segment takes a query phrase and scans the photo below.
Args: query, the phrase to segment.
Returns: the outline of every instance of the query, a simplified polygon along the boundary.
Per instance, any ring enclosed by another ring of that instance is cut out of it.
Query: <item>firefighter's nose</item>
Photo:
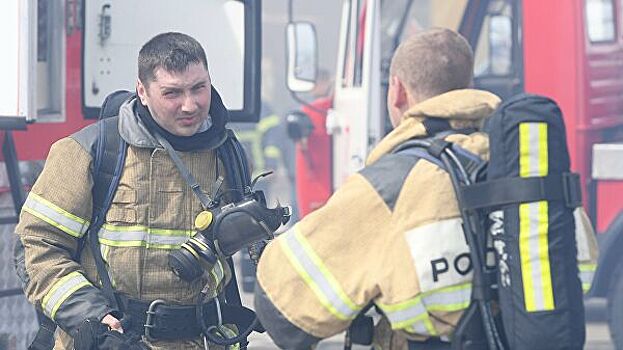
[[[186,95],[183,100],[182,105],[182,112],[186,113],[187,114],[192,114],[196,112],[198,108],[198,105],[195,99],[192,95]]]

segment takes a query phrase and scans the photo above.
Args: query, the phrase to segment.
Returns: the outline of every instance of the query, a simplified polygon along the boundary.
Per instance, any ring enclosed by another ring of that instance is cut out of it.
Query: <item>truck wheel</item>
[[[616,349],[623,350],[623,261],[618,263],[608,292],[608,317],[610,334]]]

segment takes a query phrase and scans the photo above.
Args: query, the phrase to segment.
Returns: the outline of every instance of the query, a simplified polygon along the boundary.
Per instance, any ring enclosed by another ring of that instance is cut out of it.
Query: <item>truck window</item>
[[[365,28],[367,0],[352,0],[355,2],[351,8],[349,22],[349,27],[347,28],[346,49],[343,65],[342,87],[360,87],[362,83],[364,49],[365,35],[366,35]]]
[[[610,42],[614,41],[616,37],[616,30],[614,12],[614,5],[612,0],[585,0],[585,7],[586,29],[588,38],[591,43]]]
[[[36,108],[38,122],[57,122],[64,121],[63,105],[64,77],[64,65],[65,57],[63,29],[64,17],[63,2],[51,0],[37,0],[37,66],[36,77],[37,95]]]
[[[475,77],[492,76],[509,76],[512,72],[513,28],[512,7],[509,1],[491,1],[486,15],[483,20],[483,24],[478,43],[475,49],[475,62],[474,67],[475,73]]]

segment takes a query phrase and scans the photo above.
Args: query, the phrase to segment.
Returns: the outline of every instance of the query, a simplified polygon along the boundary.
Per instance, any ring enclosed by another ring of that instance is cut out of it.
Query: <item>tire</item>
[[[614,272],[612,281],[611,281],[607,297],[608,301],[608,320],[611,337],[616,349],[623,350],[623,261],[620,261],[617,266]]]

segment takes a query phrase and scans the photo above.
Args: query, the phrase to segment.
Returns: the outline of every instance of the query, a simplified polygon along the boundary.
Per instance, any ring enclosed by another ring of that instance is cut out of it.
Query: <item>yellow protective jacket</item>
[[[189,305],[196,303],[198,295],[206,283],[213,292],[221,287],[229,272],[225,263],[216,264],[213,272],[189,284],[176,276],[168,266],[168,255],[171,250],[179,248],[193,233],[194,218],[202,209],[200,203],[182,177],[169,156],[148,131],[133,111],[134,99],[121,106],[119,114],[119,133],[129,145],[121,179],[99,237],[103,257],[116,290],[133,298],[149,301],[162,299],[171,304]],[[51,148],[43,171],[31,190],[23,207],[16,231],[19,237],[16,251],[17,267],[25,284],[25,292],[29,300],[62,328],[57,337],[55,349],[73,349],[69,335],[87,318],[100,319],[112,310],[98,287],[96,268],[88,244],[85,244],[78,261],[75,260],[80,242],[84,237],[92,212],[93,161],[90,151],[95,139],[93,125],[75,134],[57,141]],[[205,191],[211,190],[217,177],[216,143],[209,149],[177,153]],[[168,342],[154,342],[150,345],[155,349],[203,349],[202,339],[192,341]]]
[[[430,136],[423,122],[430,117],[447,119],[453,129],[478,127],[500,102],[499,98],[489,92],[467,89],[453,91],[434,97],[412,107],[403,117],[398,127],[385,137],[371,153],[364,169],[348,178],[323,207],[310,214],[267,246],[259,263],[255,302],[256,311],[265,328],[278,346],[287,349],[307,349],[318,341],[344,331],[363,307],[373,302],[385,315],[375,327],[374,344],[376,349],[407,349],[407,339],[422,341],[433,336],[448,340],[471,299],[471,272],[468,246],[465,241],[455,195],[448,173],[427,161],[415,161],[414,157],[390,153],[396,147],[411,138]],[[488,137],[478,131],[469,135],[454,134],[445,138],[488,161]],[[585,267],[596,260],[594,235],[584,232],[583,239],[578,239],[579,258]],[[576,210],[577,224],[586,219],[582,211]],[[582,278],[591,278],[580,265]],[[579,225],[578,231],[590,230],[590,226]]]

